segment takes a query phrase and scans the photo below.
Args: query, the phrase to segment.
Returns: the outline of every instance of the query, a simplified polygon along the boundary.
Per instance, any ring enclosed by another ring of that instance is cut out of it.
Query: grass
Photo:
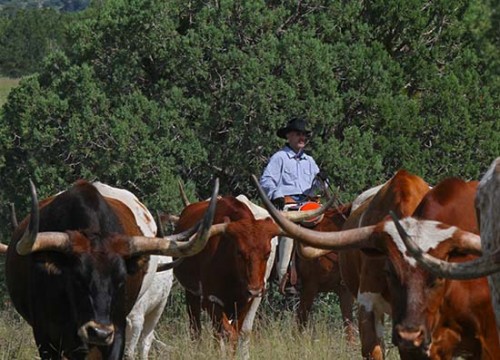
[[[296,324],[294,312],[290,310],[276,309],[284,304],[272,304],[263,301],[254,325],[254,330],[251,337],[250,354],[252,360],[263,359],[278,360],[329,359],[348,360],[361,358],[359,342],[353,346],[348,345],[344,339],[339,316],[330,316],[320,309],[325,306],[320,298],[314,314],[314,320],[309,328],[304,331],[300,331]],[[179,288],[175,287],[170,301],[156,330],[156,339],[150,353],[150,360],[168,359],[173,360],[190,359],[195,360],[218,359],[228,359],[232,358],[228,353],[223,351],[213,337],[208,319],[204,315],[201,341],[194,341],[190,339],[187,316],[182,301],[183,296]],[[19,317],[13,308],[8,308],[0,314],[0,360],[15,359],[21,360],[34,359],[38,357],[31,329],[24,320]],[[389,344],[391,339],[387,338],[387,360],[400,359],[397,350]],[[297,304],[292,302],[284,307],[292,308]],[[388,326],[385,332],[390,333]]]
[[[16,79],[4,77],[0,77],[0,108],[7,100],[7,98],[10,91],[13,87],[17,86],[20,80],[21,79]]]

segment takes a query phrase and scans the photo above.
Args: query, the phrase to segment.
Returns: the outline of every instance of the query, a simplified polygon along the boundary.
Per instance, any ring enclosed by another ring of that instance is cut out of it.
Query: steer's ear
[[[149,256],[145,255],[136,255],[129,257],[125,257],[126,270],[128,275],[131,276],[142,276],[139,274],[142,274],[146,272],[148,267],[149,261]]]

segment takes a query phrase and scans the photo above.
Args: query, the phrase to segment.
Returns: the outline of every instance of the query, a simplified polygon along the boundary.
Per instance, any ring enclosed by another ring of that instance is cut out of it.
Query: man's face
[[[304,148],[306,144],[308,139],[307,137],[307,133],[299,131],[291,130],[293,131],[290,131],[286,134],[288,142],[291,148],[296,152],[298,152]]]

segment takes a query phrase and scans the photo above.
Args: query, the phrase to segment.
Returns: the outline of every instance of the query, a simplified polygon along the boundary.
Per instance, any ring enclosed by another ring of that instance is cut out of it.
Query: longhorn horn
[[[225,230],[228,224],[220,224],[212,225],[215,214],[219,184],[218,177],[215,181],[214,189],[204,218],[200,226],[196,235],[192,235],[188,241],[179,241],[186,239],[188,234],[192,229],[180,234],[169,236],[162,238],[153,238],[141,236],[133,236],[129,244],[130,248],[130,255],[140,254],[161,255],[176,257],[184,257],[194,255],[202,250],[205,246],[209,238]]]
[[[332,251],[330,250],[320,249],[313,247],[305,245],[299,242],[297,245],[297,252],[300,257],[304,259],[314,259],[325,255],[330,253]]]
[[[15,208],[15,204],[14,203],[10,203],[11,216],[11,220],[12,230],[15,230],[18,226],[19,225],[18,222]]]
[[[190,203],[186,194],[184,190],[184,188],[183,184],[179,179],[178,181],[179,189],[182,200],[185,207],[189,205],[190,205]]]
[[[286,218],[275,208],[261,187],[257,178],[252,174],[252,178],[257,188],[259,195],[270,214],[283,231],[289,236],[307,244],[307,245],[318,248],[332,250],[344,250],[365,247],[373,247],[373,243],[370,239],[370,235],[374,232],[375,226],[370,226],[336,232],[324,232],[314,231],[297,225]]]
[[[170,224],[174,225],[178,222],[180,217],[177,215],[166,213],[164,215],[166,219]]]
[[[161,218],[159,210],[156,210],[157,224],[158,234],[161,238],[165,237],[164,231],[163,224],[161,220]]]
[[[483,256],[474,260],[462,263],[452,263],[438,259],[424,252],[405,230],[399,221],[399,219],[395,213],[391,211],[390,214],[394,222],[398,232],[404,243],[410,255],[424,268],[428,271],[440,277],[456,279],[462,280],[466,280],[489,275],[500,271],[500,249],[487,256]],[[464,231],[458,230],[452,235],[458,237],[460,248],[466,250],[477,250],[478,236]]]
[[[39,205],[37,197],[36,187],[31,179],[29,179],[32,204],[29,224],[26,229],[22,237],[16,245],[16,250],[19,255],[27,255],[33,252],[42,250],[43,249],[71,249],[71,242],[68,234],[61,232],[44,232],[39,235],[39,220],[40,218]]]
[[[174,268],[179,265],[184,261],[185,257],[180,257],[182,258],[178,258],[172,261],[171,262],[158,264],[156,271],[157,272],[161,272],[169,270]]]
[[[328,202],[323,205],[317,209],[304,211],[284,212],[280,212],[284,217],[293,222],[299,222],[307,219],[316,217],[322,215],[326,210],[332,206],[335,201],[335,197],[331,197]]]

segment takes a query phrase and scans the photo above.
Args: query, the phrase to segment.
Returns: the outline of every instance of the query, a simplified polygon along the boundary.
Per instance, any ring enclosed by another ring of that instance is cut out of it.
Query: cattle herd
[[[13,306],[31,327],[41,359],[147,359],[155,327],[160,318],[175,277],[184,289],[192,337],[200,337],[202,311],[209,315],[217,339],[237,357],[250,358],[250,336],[255,316],[270,281],[279,236],[284,235],[296,239],[296,270],[300,283],[300,304],[297,311],[298,324],[305,327],[315,296],[320,292],[333,291],[339,296],[346,338],[350,342],[360,339],[362,359],[385,359],[384,317],[392,319],[392,342],[398,349],[401,359],[451,359],[459,356],[472,359],[500,359],[500,160],[499,156],[479,182],[450,178],[432,186],[416,175],[401,169],[388,181],[365,192],[351,203],[333,207],[333,198],[318,209],[300,212],[284,212],[276,210],[253,176],[264,209],[243,196],[219,196],[217,179],[210,199],[190,204],[186,200],[184,210],[175,219],[175,230],[172,235],[164,236],[150,212],[131,192],[104,184],[78,181],[67,190],[38,202],[35,185],[30,181],[31,213],[18,224],[16,219],[10,244],[0,244],[5,261],[6,286]],[[299,225],[303,220],[322,215],[322,221],[307,227]],[[352,313],[357,302],[357,318]]]

